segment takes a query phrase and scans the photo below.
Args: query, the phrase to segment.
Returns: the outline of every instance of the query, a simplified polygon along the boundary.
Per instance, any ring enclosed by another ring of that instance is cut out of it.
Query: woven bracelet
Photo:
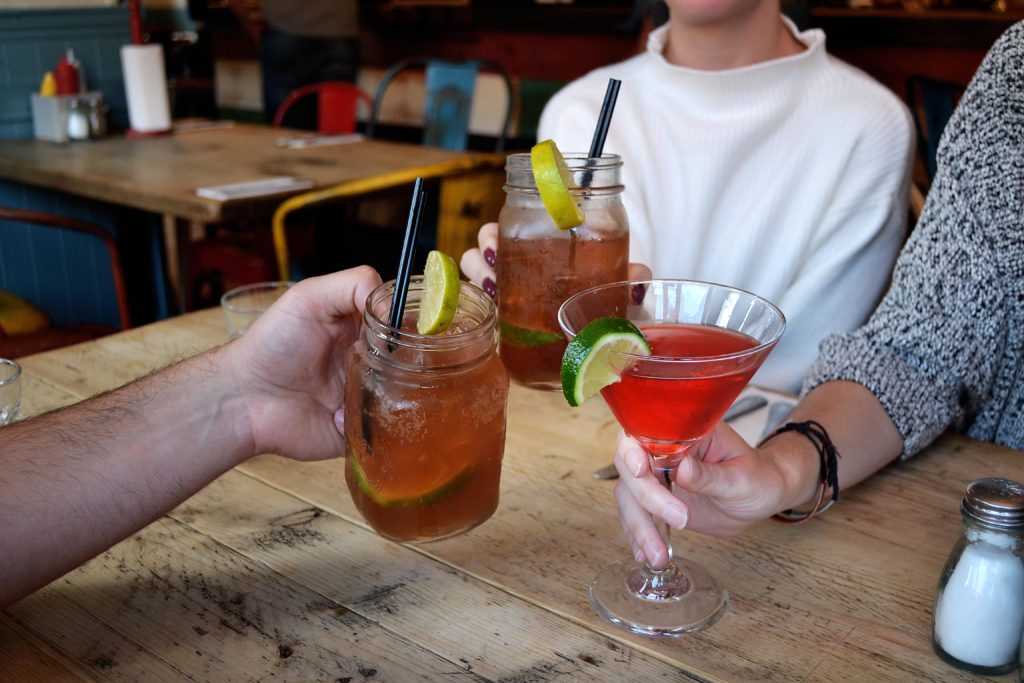
[[[762,444],[784,432],[795,431],[807,437],[814,445],[818,453],[820,461],[820,482],[813,507],[808,511],[785,510],[772,516],[781,523],[795,524],[804,522],[830,508],[836,501],[839,495],[838,472],[838,460],[840,456],[824,427],[816,421],[809,420],[802,422],[790,422],[776,429]],[[826,495],[831,490],[831,496]]]

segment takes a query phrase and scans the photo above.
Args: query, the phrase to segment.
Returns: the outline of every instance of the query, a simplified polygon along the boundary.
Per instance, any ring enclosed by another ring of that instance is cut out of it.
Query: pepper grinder
[[[973,481],[967,486],[960,508],[963,520],[962,534],[954,546],[940,576],[934,612],[933,645],[937,654],[950,665],[978,674],[995,675],[1011,672],[1018,667],[1024,624],[1024,562],[1022,558],[1022,540],[1024,536],[1024,486],[1017,482],[1001,478],[984,478]]]

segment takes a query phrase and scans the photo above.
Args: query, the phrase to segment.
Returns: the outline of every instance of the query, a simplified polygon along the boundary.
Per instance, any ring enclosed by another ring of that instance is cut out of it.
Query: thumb
[[[689,492],[710,497],[724,497],[733,492],[734,484],[730,476],[728,463],[718,463],[701,461],[693,457],[685,457],[678,465],[676,473],[676,482],[679,487]]]
[[[640,263],[628,263],[628,279],[632,281],[639,281],[650,280],[652,277],[652,271],[646,264]]]
[[[305,279],[289,291],[294,298],[302,297],[303,304],[307,305],[314,317],[332,319],[344,317],[364,310],[368,295],[381,283],[381,276],[370,266],[360,266],[327,275]]]

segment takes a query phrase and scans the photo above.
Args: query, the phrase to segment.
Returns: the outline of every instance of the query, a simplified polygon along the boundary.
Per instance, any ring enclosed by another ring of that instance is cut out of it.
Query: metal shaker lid
[[[961,512],[992,528],[1011,530],[1024,530],[1024,485],[1015,481],[1003,478],[992,477],[974,480],[967,487],[961,505]]]

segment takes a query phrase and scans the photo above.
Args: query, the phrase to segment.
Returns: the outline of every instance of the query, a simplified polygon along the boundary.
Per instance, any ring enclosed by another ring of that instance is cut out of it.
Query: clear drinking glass
[[[589,322],[602,317],[628,318],[640,328],[652,349],[650,357],[619,353],[612,364],[623,369],[620,381],[602,389],[602,396],[626,433],[644,448],[659,479],[671,491],[676,465],[711,431],[781,337],[786,319],[777,307],[756,295],[735,288],[704,282],[678,280],[657,280],[640,282],[620,282],[588,289],[566,300],[559,310],[559,323],[570,340]],[[669,563],[664,570],[627,558],[606,567],[589,587],[592,604],[603,617],[628,630],[649,635],[677,636],[707,628],[720,618],[727,607],[727,593],[709,571],[694,562],[674,556],[667,524],[658,520],[659,530],[669,550]]]
[[[415,331],[423,289],[421,276],[410,281],[401,331],[387,325],[395,281],[383,284],[370,294],[364,312],[362,338],[356,341],[349,352],[345,386],[346,482],[355,504],[366,521],[382,536],[405,542],[431,541],[462,533],[490,518],[497,506],[504,446],[509,378],[497,353],[496,308],[487,293],[471,284],[462,282],[458,310],[448,332],[424,337]]]
[[[586,154],[566,154],[565,159],[578,187],[571,192],[587,217],[582,225],[565,231],[558,229],[542,203],[532,172],[530,154],[512,154],[507,161],[506,201],[499,216],[498,260],[496,265],[502,358],[513,380],[531,388],[556,390],[560,388],[560,365],[566,342],[557,322],[558,306],[569,296],[592,286],[626,279],[629,253],[628,219],[621,200],[621,158],[615,154],[589,159]]]
[[[0,426],[6,425],[19,419],[20,415],[21,389],[21,380],[22,370],[19,364],[13,360],[0,358]]]
[[[227,328],[229,339],[233,340],[241,336],[258,318],[265,311],[285,293],[295,282],[274,281],[251,284],[238,287],[228,291],[221,298],[221,305]]]

